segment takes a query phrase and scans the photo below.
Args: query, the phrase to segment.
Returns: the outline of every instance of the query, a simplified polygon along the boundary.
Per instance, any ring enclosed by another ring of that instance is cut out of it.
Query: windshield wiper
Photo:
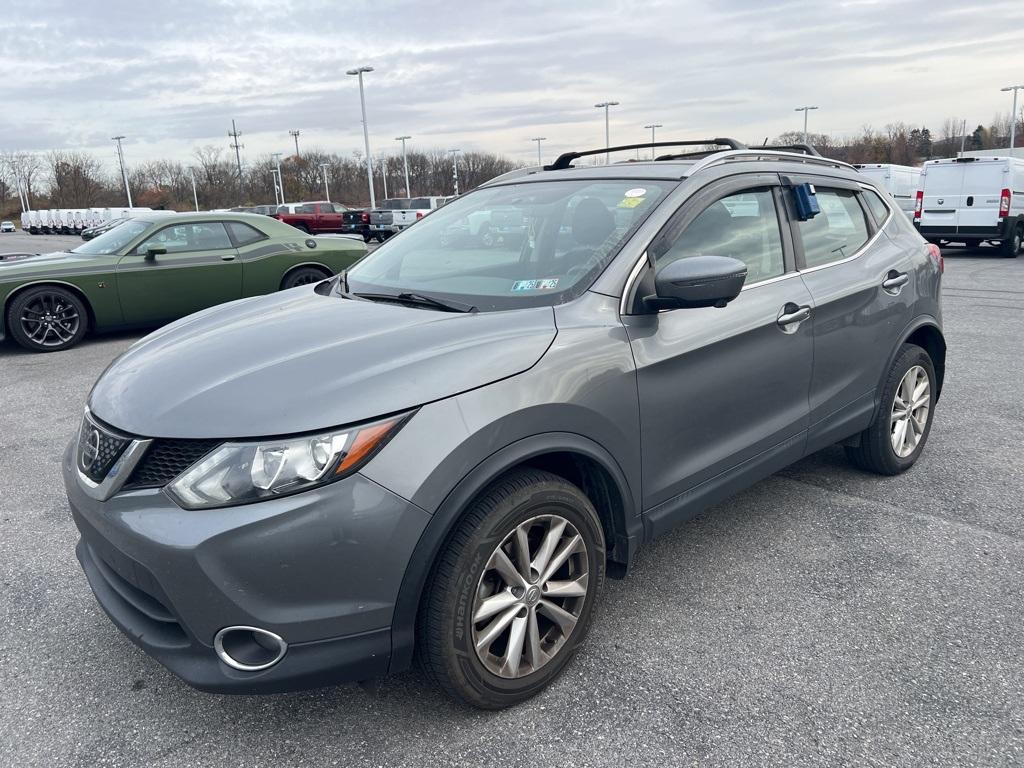
[[[391,301],[410,305],[427,306],[451,312],[472,313],[478,311],[475,306],[451,300],[444,300],[428,295],[410,292],[404,292],[397,294],[365,293],[355,293],[351,295],[370,300]]]

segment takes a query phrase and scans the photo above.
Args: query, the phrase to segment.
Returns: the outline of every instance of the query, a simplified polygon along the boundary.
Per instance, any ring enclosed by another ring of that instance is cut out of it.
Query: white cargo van
[[[917,167],[893,164],[860,164],[856,166],[860,172],[869,177],[884,188],[894,199],[899,207],[909,219],[913,218],[917,192],[922,169]]]
[[[922,235],[932,243],[959,242],[972,246],[987,242],[999,245],[1003,256],[1014,257],[1020,253],[1024,239],[1024,159],[1004,157],[962,157],[927,161],[922,168],[921,187],[917,193],[914,222]]]

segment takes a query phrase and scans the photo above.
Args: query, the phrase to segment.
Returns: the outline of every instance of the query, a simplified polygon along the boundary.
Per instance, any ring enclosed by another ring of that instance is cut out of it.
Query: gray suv
[[[201,311],[140,340],[105,370],[90,394],[81,430],[63,456],[64,479],[80,542],[76,551],[96,597],[109,616],[136,644],[194,687],[224,693],[275,692],[370,678],[406,669],[417,655],[428,676],[454,697],[480,707],[503,708],[535,694],[559,674],[586,636],[605,576],[623,577],[640,547],[700,511],[817,450],[840,442],[856,466],[891,476],[912,467],[925,446],[943,379],[945,350],[940,315],[941,254],[923,241],[887,194],[850,166],[793,149],[747,149],[728,138],[650,145],[677,149],[652,161],[575,167],[574,160],[606,150],[564,154],[553,165],[506,174],[434,212],[335,279]],[[452,239],[452,230],[494,235]]]

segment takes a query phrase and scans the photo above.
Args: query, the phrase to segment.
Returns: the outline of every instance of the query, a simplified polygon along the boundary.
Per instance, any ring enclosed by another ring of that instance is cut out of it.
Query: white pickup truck
[[[427,197],[385,199],[377,208],[370,212],[370,220],[369,224],[371,236],[381,241],[412,225],[429,213],[444,204],[447,198],[439,196]]]

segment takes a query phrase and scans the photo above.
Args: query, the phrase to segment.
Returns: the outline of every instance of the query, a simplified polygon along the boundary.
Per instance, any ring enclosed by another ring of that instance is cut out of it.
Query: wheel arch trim
[[[436,559],[469,503],[499,477],[515,468],[547,454],[576,454],[597,463],[612,479],[621,501],[621,513],[612,522],[615,533],[615,548],[609,541],[608,552],[618,547],[617,561],[624,571],[632,560],[642,538],[643,530],[630,485],[619,464],[607,450],[587,437],[575,433],[551,432],[524,438],[498,450],[475,466],[458,481],[432,516],[421,536],[408,563],[396,601],[392,625],[392,651],[389,672],[399,672],[411,664],[414,649],[416,621],[423,593]]]
[[[943,386],[945,367],[945,354],[947,347],[944,335],[938,321],[930,315],[923,315],[916,318],[907,325],[899,337],[899,342],[890,353],[876,389],[876,397],[880,397],[885,378],[888,374],[900,350],[904,344],[908,343],[911,338],[920,331],[928,329],[936,334],[942,346],[942,360],[932,360],[938,378],[936,389],[936,401],[937,403]],[[876,413],[880,404],[880,400],[876,405]]]

